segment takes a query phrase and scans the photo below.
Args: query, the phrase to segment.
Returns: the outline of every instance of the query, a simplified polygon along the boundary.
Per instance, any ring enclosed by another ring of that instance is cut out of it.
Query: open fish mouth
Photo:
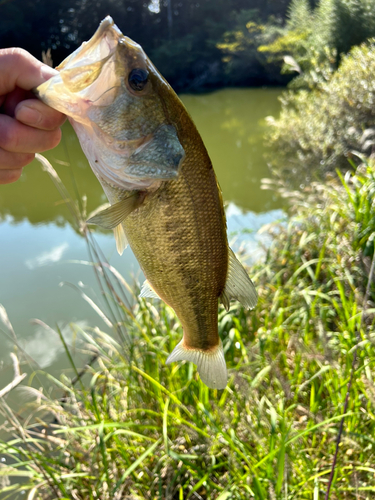
[[[37,94],[43,102],[67,115],[78,136],[82,147],[96,176],[100,180],[114,188],[128,190],[153,188],[166,180],[176,179],[185,154],[176,129],[165,112],[163,101],[158,91],[159,85],[165,85],[140,46],[129,38],[124,36],[114,23],[109,15],[101,23],[92,38],[80,46],[57,67],[59,73],[37,88]]]
[[[35,92],[45,103],[80,122],[80,116],[84,116],[87,109],[92,103],[102,106],[112,103],[116,96],[116,90],[120,85],[115,69],[116,63],[116,54],[119,40],[125,37],[115,24],[111,17],[107,16],[101,23],[95,33],[89,41],[85,42],[63,61],[56,69],[60,73],[37,88]]]
[[[114,23],[113,19],[108,15],[100,24],[96,32],[89,41],[85,42],[64,60],[56,69],[60,71],[65,69],[84,66],[99,62],[111,55],[114,51],[120,38],[123,37],[122,33]]]

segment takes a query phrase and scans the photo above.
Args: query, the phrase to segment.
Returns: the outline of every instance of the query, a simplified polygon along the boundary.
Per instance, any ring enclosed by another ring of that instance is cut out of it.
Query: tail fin
[[[182,339],[180,343],[175,348],[168,358],[166,364],[176,361],[181,360],[189,361],[197,365],[197,369],[201,379],[204,384],[213,389],[224,389],[227,384],[227,371],[223,348],[221,340],[219,344],[215,349],[208,351],[204,351],[185,347]]]

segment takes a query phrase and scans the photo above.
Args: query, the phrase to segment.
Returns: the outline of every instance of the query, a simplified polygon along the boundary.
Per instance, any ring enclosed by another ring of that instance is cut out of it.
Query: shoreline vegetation
[[[302,191],[293,191],[279,181],[265,181],[264,187],[275,189],[290,202],[287,222],[273,223],[267,228],[273,239],[265,259],[250,269],[259,294],[259,304],[254,312],[246,312],[235,302],[228,313],[222,308],[219,313],[219,327],[229,369],[229,385],[224,391],[211,391],[200,382],[193,365],[187,363],[165,366],[165,358],[182,336],[182,331],[172,310],[162,302],[137,298],[138,291],[128,286],[117,272],[102,260],[97,247],[86,227],[77,202],[71,202],[55,172],[45,163],[51,177],[74,215],[88,243],[94,270],[102,283],[104,307],[81,294],[105,320],[111,335],[97,328],[84,330],[72,323],[74,345],[69,345],[58,330],[45,324],[52,334],[60,336],[72,367],[58,379],[40,371],[28,375],[28,385],[15,389],[26,404],[15,412],[2,398],[0,409],[6,421],[3,427],[10,439],[0,442],[2,499],[13,498],[16,493],[30,499],[183,499],[188,498],[237,499],[322,498],[326,489],[349,381],[353,377],[330,499],[371,498],[375,489],[373,454],[375,429],[373,369],[374,359],[374,287],[371,283],[366,301],[365,296],[374,249],[374,220],[375,165],[370,161],[342,175],[339,171],[324,183],[313,183]],[[74,349],[84,353],[87,359],[96,358],[81,380],[72,355]],[[12,335],[10,322],[3,312],[3,327]],[[22,369],[29,370],[22,352],[17,350]],[[126,301],[125,292],[132,294],[133,306]]]

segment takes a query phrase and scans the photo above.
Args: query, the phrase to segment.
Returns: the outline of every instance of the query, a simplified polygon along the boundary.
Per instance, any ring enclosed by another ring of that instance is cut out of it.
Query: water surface
[[[21,179],[17,183],[0,187],[0,303],[5,306],[17,336],[24,349],[43,367],[57,373],[66,365],[59,338],[41,328],[30,323],[30,319],[38,318],[52,326],[58,324],[69,335],[69,322],[77,322],[83,325],[96,325],[105,330],[104,323],[81,297],[68,286],[59,286],[64,281],[81,287],[96,300],[99,291],[91,268],[71,261],[89,260],[85,241],[74,227],[71,214],[48,176],[36,161],[24,169]],[[255,257],[258,251],[256,231],[265,223],[281,216],[280,203],[272,193],[260,190],[260,179],[270,175],[263,156],[265,148],[262,140],[265,116],[279,114],[278,89],[225,89],[210,94],[181,96],[200,132],[213,162],[227,208],[229,237],[238,245],[243,237],[237,232],[247,228],[254,231],[247,239],[247,249]],[[50,160],[74,199],[87,195],[87,212],[107,201],[82,152],[73,130],[67,122],[63,129],[63,140],[59,146],[44,155]],[[133,275],[140,277],[139,267],[130,249],[126,250],[121,258],[117,254],[112,233],[97,233],[97,240],[108,260],[128,279]],[[12,379],[12,369],[9,354],[13,348],[13,342],[0,333],[0,388]]]

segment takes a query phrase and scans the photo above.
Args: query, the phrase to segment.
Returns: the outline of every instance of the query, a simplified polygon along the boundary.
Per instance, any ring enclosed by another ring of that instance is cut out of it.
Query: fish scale
[[[90,40],[65,60],[58,68],[60,73],[36,89],[37,95],[47,104],[68,115],[91,167],[102,185],[111,206],[91,217],[88,221],[114,230],[118,252],[122,253],[128,241],[146,277],[140,297],[160,298],[173,308],[183,327],[183,338],[167,359],[167,363],[183,360],[195,363],[202,381],[210,388],[224,389],[227,383],[227,372],[222,343],[218,334],[218,299],[229,310],[231,298],[238,300],[247,308],[255,308],[257,296],[254,286],[245,270],[228,246],[225,215],[221,194],[210,159],[199,133],[181,101],[145,55],[141,47],[122,34],[108,16]]]
[[[206,152],[198,153],[189,146],[200,141],[194,127],[191,123],[190,135],[194,138],[187,143],[181,142],[187,154],[177,180],[166,184],[160,196],[156,193],[145,203],[126,218],[123,224],[129,243],[146,277],[159,296],[174,309],[183,326],[185,345],[204,349],[216,347],[219,343],[217,316],[218,308],[218,300],[225,286],[228,258],[228,248],[225,221],[215,175]]]

